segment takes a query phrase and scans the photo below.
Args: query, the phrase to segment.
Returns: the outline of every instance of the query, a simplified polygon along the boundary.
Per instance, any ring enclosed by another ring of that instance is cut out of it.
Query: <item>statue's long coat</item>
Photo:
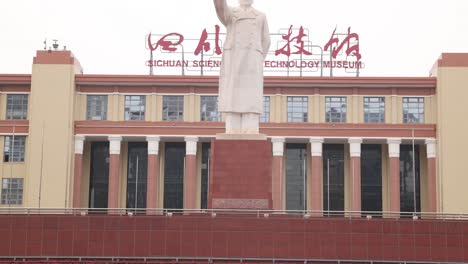
[[[223,48],[223,61],[220,74],[218,106],[220,112],[249,113],[262,113],[263,107],[263,69],[264,61],[270,46],[270,38],[267,20],[265,15],[251,7],[246,10],[239,7],[235,8],[228,7],[225,0],[214,0],[217,13],[220,20],[227,28],[227,36]]]

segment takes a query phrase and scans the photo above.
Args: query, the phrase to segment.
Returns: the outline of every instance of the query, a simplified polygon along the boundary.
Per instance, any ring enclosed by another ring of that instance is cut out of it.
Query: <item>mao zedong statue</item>
[[[268,53],[270,45],[270,38],[267,20],[265,15],[252,7],[253,0],[239,0],[239,7],[229,7],[225,0],[213,0],[219,20],[226,26],[227,34],[223,49],[223,56],[220,74],[218,105],[219,111],[226,114],[226,134],[259,134],[259,118],[263,108],[263,67],[265,58]]]

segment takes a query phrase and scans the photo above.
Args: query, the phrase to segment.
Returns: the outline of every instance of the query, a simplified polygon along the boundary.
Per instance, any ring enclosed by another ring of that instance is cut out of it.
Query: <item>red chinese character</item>
[[[151,40],[152,34],[150,33],[148,37],[148,46],[151,51],[155,51],[160,45],[162,49],[162,50],[166,51],[173,52],[177,50],[177,46],[181,44],[184,40],[184,36],[178,33],[170,33],[164,36],[154,45],[153,44]],[[178,37],[177,41],[170,40],[166,40],[166,38],[170,37],[173,36]]]
[[[348,28],[348,33],[346,37],[342,42],[343,43],[339,44],[339,38],[335,37],[336,29],[336,27],[329,41],[325,46],[324,49],[326,51],[334,44],[338,45],[332,49],[332,57],[335,59],[340,52],[343,48],[346,43],[347,45],[346,53],[348,57],[349,56],[351,55],[356,57],[358,61],[363,57],[360,53],[359,44],[359,38],[358,34],[354,33],[351,33],[350,29],[351,27]],[[358,42],[357,43],[357,44],[350,46],[350,42],[352,38],[353,39]]]
[[[304,48],[305,44],[302,38],[307,36],[304,32],[304,28],[301,26],[299,30],[299,34],[296,37],[292,38],[293,29],[292,28],[292,24],[287,35],[282,36],[283,39],[287,41],[287,44],[282,48],[278,50],[276,50],[275,55],[278,56],[279,54],[283,54],[289,57],[291,53],[291,45],[295,40],[298,45],[294,45],[298,50],[292,54],[299,54],[312,55],[312,53],[308,51]]]
[[[193,54],[198,55],[201,53],[202,49],[206,52],[207,52],[211,49],[211,45],[210,42],[207,41],[208,35],[207,31],[208,30],[204,29],[201,36],[198,46]],[[221,47],[220,49],[219,43],[219,39],[220,27],[221,26],[217,25],[215,27],[216,32],[215,35],[215,53],[218,55],[222,54]]]

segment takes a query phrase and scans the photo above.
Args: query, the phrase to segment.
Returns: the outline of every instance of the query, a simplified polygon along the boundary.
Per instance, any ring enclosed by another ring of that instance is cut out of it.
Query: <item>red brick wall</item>
[[[92,216],[12,215],[0,215],[0,256],[78,256],[147,257],[151,256],[198,257],[225,257],[319,259],[372,260],[439,261],[468,262],[468,222],[461,221],[403,220],[377,219],[312,218],[308,219],[291,216],[272,216],[268,218],[242,215],[218,215],[216,217],[195,215],[153,216],[118,216],[96,215]]]

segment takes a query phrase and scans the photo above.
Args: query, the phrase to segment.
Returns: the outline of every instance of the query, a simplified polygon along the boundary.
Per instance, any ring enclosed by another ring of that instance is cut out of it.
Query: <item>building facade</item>
[[[50,208],[130,208],[207,209],[209,182],[210,142],[224,130],[223,116],[217,111],[217,78],[198,76],[122,76],[82,74],[81,66],[69,51],[39,51],[34,59],[32,75],[0,75],[0,109],[3,158],[0,164],[2,182],[1,207]],[[427,212],[468,213],[468,197],[463,195],[465,182],[462,165],[467,162],[464,152],[468,147],[464,137],[468,132],[464,99],[468,94],[465,88],[468,83],[468,54],[443,54],[432,69],[431,77],[420,78],[374,77],[370,78],[266,77],[261,132],[267,135],[273,147],[272,188],[273,210],[405,212]]]

